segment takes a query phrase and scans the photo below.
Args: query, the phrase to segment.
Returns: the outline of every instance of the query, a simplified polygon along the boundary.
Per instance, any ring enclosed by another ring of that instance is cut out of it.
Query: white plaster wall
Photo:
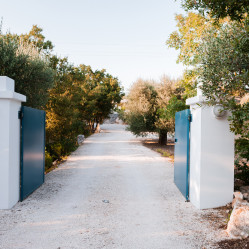
[[[0,125],[0,209],[2,209],[6,207],[4,206],[8,206],[9,200],[9,189],[8,184],[9,178],[9,174],[7,165],[9,165],[10,158],[9,149],[9,135],[10,133],[8,123],[9,125],[9,119],[10,101],[5,101],[7,100],[0,99],[0,116],[1,120]]]
[[[14,92],[14,81],[9,78],[4,76],[0,76],[0,143],[0,209],[8,209],[13,207],[17,203],[19,199],[20,183],[20,121],[18,118],[18,112],[21,107],[21,102],[26,102],[26,97],[20,94]]]
[[[10,140],[9,138],[10,146],[10,151],[12,151],[11,156],[10,154],[9,175],[10,176],[9,183],[10,194],[9,201],[9,207],[11,207],[16,204],[19,200],[20,186],[20,121],[18,118],[18,113],[21,107],[21,103],[16,101],[12,101],[10,104]]]
[[[223,206],[232,201],[233,197],[234,184],[234,134],[230,131],[227,117],[220,119],[215,118],[213,114],[213,107],[202,107],[201,124],[202,133],[201,136],[201,158],[200,167],[201,171],[200,180],[200,208],[211,208]]]
[[[0,209],[8,209],[12,207],[19,201],[20,181],[20,121],[18,118],[18,111],[20,110],[21,102],[8,99],[0,99],[0,115],[2,119],[0,123],[0,183]]]
[[[189,99],[188,103],[191,104],[192,121],[190,125],[190,179],[189,194],[191,203],[199,209],[212,208],[223,206],[232,201],[234,188],[234,134],[230,131],[227,116],[221,119],[216,118],[213,113],[213,107],[209,107],[204,105],[200,96],[197,96],[198,98]],[[198,106],[197,103],[202,103],[202,107]]]

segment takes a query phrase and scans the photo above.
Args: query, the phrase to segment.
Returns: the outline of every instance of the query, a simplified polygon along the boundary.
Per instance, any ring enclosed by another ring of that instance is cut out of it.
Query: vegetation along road
[[[209,214],[211,210],[199,211],[184,199],[173,183],[173,165],[165,158],[141,145],[140,141],[129,132],[125,130],[125,126],[119,125],[102,125],[102,131],[87,138],[84,144],[77,149],[66,161],[53,171],[46,175],[45,183],[27,199],[17,205],[11,210],[0,210],[0,249],[7,249],[11,248],[20,249],[43,249],[47,248],[62,249],[76,248],[89,249],[105,248],[142,249],[165,249],[212,248],[213,244],[220,235],[204,217]]]

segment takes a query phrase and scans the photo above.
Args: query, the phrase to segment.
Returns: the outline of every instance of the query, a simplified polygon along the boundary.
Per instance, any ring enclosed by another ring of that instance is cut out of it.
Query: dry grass
[[[59,165],[67,160],[68,156],[63,156],[59,161],[58,159],[54,161],[52,166],[49,168],[45,170],[45,174],[46,174],[50,172],[59,167]]]
[[[143,145],[159,153],[164,157],[170,158],[169,159],[173,162],[174,160],[174,142],[168,142],[168,144],[166,145],[159,145],[158,143],[158,139],[146,139],[143,141]]]

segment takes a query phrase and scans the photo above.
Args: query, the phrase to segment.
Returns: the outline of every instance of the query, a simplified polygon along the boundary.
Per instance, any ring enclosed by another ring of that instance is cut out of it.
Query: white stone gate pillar
[[[206,99],[198,88],[197,96],[186,100],[186,104],[190,106],[192,117],[192,121],[190,124],[190,187],[189,185],[190,202],[200,209],[213,208],[223,206],[232,201],[234,188],[234,134],[230,132],[229,125],[227,118],[227,114],[221,118],[217,118],[214,114],[214,107],[207,106],[203,105]]]
[[[20,121],[18,118],[18,113],[21,107],[21,102],[26,102],[26,96],[19,94],[14,91],[14,80],[11,79],[5,76],[0,76],[0,209],[7,209],[11,208],[19,201],[20,183]]]

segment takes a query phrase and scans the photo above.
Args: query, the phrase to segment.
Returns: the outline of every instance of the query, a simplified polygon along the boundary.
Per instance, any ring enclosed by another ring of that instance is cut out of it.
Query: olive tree
[[[176,81],[164,76],[162,77],[160,82],[151,81],[139,79],[133,84],[127,97],[126,112],[126,120],[129,126],[128,129],[138,136],[146,136],[150,132],[155,132],[159,134],[159,144],[163,145],[167,144],[167,134],[174,131],[174,122],[175,112],[181,110],[185,108],[184,102],[182,98],[182,91],[177,85],[177,81]]]
[[[27,102],[25,105],[36,108],[44,108],[48,99],[48,90],[53,86],[53,82],[54,72],[50,67],[48,59],[44,56],[31,44],[23,42],[18,39],[3,35],[0,35],[0,75],[4,75],[9,77],[15,80],[15,87],[16,91],[27,96]]]
[[[204,95],[208,98],[211,105],[220,104],[231,113],[230,119],[231,123],[230,128],[239,137],[236,141],[237,162],[237,166],[243,171],[242,178],[249,183],[249,169],[248,165],[249,159],[249,47],[248,24],[246,20],[244,23],[233,22],[227,23],[220,28],[219,32],[215,35],[211,32],[206,36],[199,49],[201,55],[199,59],[199,65],[200,79],[202,82],[202,88]]]

